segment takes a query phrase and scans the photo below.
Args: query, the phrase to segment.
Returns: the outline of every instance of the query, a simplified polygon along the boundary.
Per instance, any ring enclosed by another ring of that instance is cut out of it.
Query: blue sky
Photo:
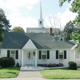
[[[12,28],[16,26],[21,26],[26,32],[26,28],[29,27],[38,27],[38,21],[40,13],[40,0],[0,0],[0,8],[2,8],[4,10],[8,20],[10,20],[10,24],[12,25],[11,29]],[[62,28],[64,27],[67,22],[74,19],[76,15],[69,11],[70,6],[71,5],[66,2],[61,8],[59,5],[59,0],[41,0],[42,4],[42,11],[44,22],[44,26],[47,27],[51,27],[51,25],[49,21],[50,20],[54,28],[56,25],[56,27],[60,27],[60,24]],[[53,24],[54,22],[55,20],[55,25]]]

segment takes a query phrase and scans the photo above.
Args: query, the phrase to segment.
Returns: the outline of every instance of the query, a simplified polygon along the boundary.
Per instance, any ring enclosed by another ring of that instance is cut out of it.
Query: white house
[[[19,63],[20,66],[26,66],[28,65],[37,66],[37,64],[43,64],[47,63],[45,64],[56,63],[60,63],[60,62],[64,64],[65,68],[66,66],[67,68],[69,60],[70,61],[73,61],[77,63],[79,67],[80,65],[80,53],[77,52],[77,47],[76,49],[77,45],[74,42],[70,41],[64,41],[62,37],[63,36],[55,35],[53,32],[52,28],[51,28],[48,30],[44,28],[42,14],[42,9],[40,4],[40,12],[39,27],[38,29],[32,29],[32,28],[27,30],[27,33],[7,32],[4,34],[4,38],[2,43],[1,52],[1,57],[13,57],[16,63],[15,64]]]
[[[68,62],[71,61],[73,61],[77,63],[79,67],[80,65],[80,53],[77,53],[77,48],[76,50],[77,45],[75,45],[75,43],[71,41],[67,41],[61,40],[61,41],[56,39],[54,35],[55,34],[43,33],[21,33],[7,32],[4,34],[4,38],[2,43],[1,52],[1,57],[12,57],[14,58],[16,63],[19,63],[19,65],[24,66],[30,65],[37,66],[37,64],[43,64],[47,63],[45,64],[54,63],[59,63],[59,62],[63,63],[66,68],[68,66]]]

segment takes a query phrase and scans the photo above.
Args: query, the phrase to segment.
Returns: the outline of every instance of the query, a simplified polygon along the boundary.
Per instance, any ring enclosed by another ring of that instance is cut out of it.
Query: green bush
[[[10,67],[15,65],[15,62],[13,58],[2,57],[4,58],[0,58],[0,66],[3,67]]]
[[[77,70],[77,64],[75,62],[71,61],[67,64],[69,64],[69,69],[73,70]]]
[[[16,65],[16,67],[20,67],[18,62]]]

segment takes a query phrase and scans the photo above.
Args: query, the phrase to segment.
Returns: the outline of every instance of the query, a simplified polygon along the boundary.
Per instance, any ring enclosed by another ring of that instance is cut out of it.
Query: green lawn
[[[60,69],[46,70],[41,70],[40,72],[44,78],[51,79],[80,79],[80,68],[77,69],[79,70],[72,70],[64,69]]]
[[[11,67],[7,68],[4,68],[0,69],[0,78],[13,78],[17,77],[20,69],[19,67]]]

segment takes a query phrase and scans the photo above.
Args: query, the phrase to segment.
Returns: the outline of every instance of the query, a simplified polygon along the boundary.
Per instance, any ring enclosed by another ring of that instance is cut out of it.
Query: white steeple
[[[40,16],[39,23],[39,27],[42,28],[44,27],[43,24],[42,12],[42,4],[40,0]]]

